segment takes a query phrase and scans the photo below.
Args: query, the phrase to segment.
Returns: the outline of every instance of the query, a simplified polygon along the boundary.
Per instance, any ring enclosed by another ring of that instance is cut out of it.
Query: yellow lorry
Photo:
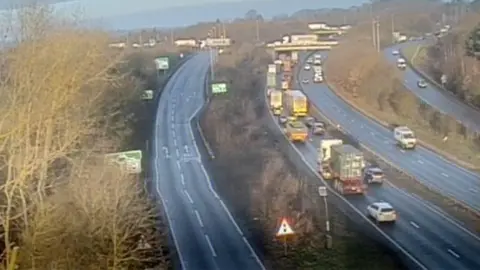
[[[283,95],[282,91],[276,90],[272,90],[270,94],[270,107],[272,110],[274,115],[277,116],[281,115],[283,108],[283,103],[282,98],[283,100]]]
[[[293,142],[299,142],[304,143],[307,141],[308,135],[308,129],[302,122],[298,121],[290,121],[292,122],[287,122],[286,127],[286,134],[289,140]]]
[[[298,90],[287,90],[289,91],[285,91],[284,102],[283,101],[284,106],[283,106],[288,116],[302,117],[307,116],[308,112],[308,100],[304,93],[302,91]]]

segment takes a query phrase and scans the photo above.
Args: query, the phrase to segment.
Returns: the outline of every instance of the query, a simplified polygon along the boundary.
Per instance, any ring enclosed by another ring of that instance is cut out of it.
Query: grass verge
[[[352,55],[345,55],[345,47],[341,51],[333,52],[326,64],[327,82],[332,90],[350,105],[368,117],[390,128],[394,124],[402,124],[407,125],[414,130],[419,138],[439,148],[443,148],[445,152],[453,153],[457,156],[462,155],[468,156],[478,149],[478,145],[472,145],[472,141],[468,144],[462,144],[455,140],[458,136],[454,135],[445,143],[439,133],[432,130],[435,124],[443,121],[439,114],[434,111],[425,111],[430,109],[425,107],[423,112],[418,111],[418,100],[413,94],[406,90],[396,76],[393,68],[374,52],[359,60]],[[384,166],[390,168],[391,180],[393,184],[425,199],[437,206],[463,223],[473,231],[480,232],[480,219],[476,213],[469,210],[466,206],[423,185],[411,177],[383,162]],[[345,57],[350,57],[350,68],[340,62]],[[364,74],[358,74],[357,67],[362,67]],[[361,81],[354,80],[352,74],[361,77]],[[368,64],[362,61],[374,61]],[[370,158],[376,158],[373,154]]]
[[[230,93],[212,98],[200,125],[216,156],[211,162],[213,178],[218,191],[228,204],[239,224],[262,256],[268,269],[403,269],[394,255],[388,253],[380,246],[361,234],[348,219],[329,201],[331,212],[331,224],[335,247],[331,250],[324,249],[324,229],[325,215],[324,208],[316,193],[319,180],[294,166],[280,150],[279,138],[269,129],[267,121],[271,121],[265,110],[264,91],[265,66],[271,61],[263,50],[253,48],[240,55],[220,56],[220,66],[216,75],[217,79],[229,82]],[[274,235],[281,217],[288,217],[294,226],[297,236],[289,240],[288,256],[284,256],[282,242],[275,239]]]

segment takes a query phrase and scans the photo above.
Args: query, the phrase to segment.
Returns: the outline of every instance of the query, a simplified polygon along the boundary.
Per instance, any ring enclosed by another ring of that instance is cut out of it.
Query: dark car
[[[382,169],[378,167],[374,166],[372,166],[367,168],[366,168],[364,172],[364,181],[370,184],[374,183],[383,184],[384,180],[385,180],[385,176]]]
[[[308,116],[304,118],[304,123],[307,127],[311,128],[314,124],[316,120],[315,119],[314,117]]]
[[[317,135],[323,135],[325,132],[325,125],[324,123],[319,121],[315,121],[315,122],[312,127],[312,134]]]

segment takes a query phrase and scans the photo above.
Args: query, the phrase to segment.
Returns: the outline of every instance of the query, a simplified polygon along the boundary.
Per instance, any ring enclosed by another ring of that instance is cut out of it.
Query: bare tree
[[[3,257],[10,270],[16,264],[22,269],[139,269],[148,263],[157,264],[162,256],[152,250],[158,247],[160,233],[156,230],[155,217],[151,204],[144,199],[136,177],[132,178],[104,165],[101,157],[109,150],[101,147],[117,143],[105,131],[122,109],[118,104],[131,98],[131,93],[122,94],[119,90],[123,87],[135,86],[135,82],[123,73],[114,72],[124,55],[108,51],[109,35],[100,31],[86,30],[75,26],[75,22],[56,17],[47,6],[33,5],[14,12],[17,25],[7,26],[17,39],[14,47],[1,52],[3,61],[0,77],[0,187],[0,221]],[[145,249],[145,241],[151,246]]]

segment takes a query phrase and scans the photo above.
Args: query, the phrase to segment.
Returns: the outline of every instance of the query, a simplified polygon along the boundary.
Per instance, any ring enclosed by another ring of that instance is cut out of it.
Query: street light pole
[[[213,51],[212,47],[209,47],[210,61],[210,69],[211,77],[210,79],[212,84],[213,80],[214,82],[215,77],[214,70],[214,66]]]
[[[391,27],[392,43],[396,42],[395,41],[394,37],[395,27],[395,16],[393,13],[391,16]]]
[[[331,249],[332,247],[332,237],[330,233],[330,226],[329,215],[327,199],[327,190],[325,186],[319,186],[318,189],[319,196],[323,198],[324,205],[325,209],[325,227],[326,231],[325,238],[325,248],[327,249]]]

